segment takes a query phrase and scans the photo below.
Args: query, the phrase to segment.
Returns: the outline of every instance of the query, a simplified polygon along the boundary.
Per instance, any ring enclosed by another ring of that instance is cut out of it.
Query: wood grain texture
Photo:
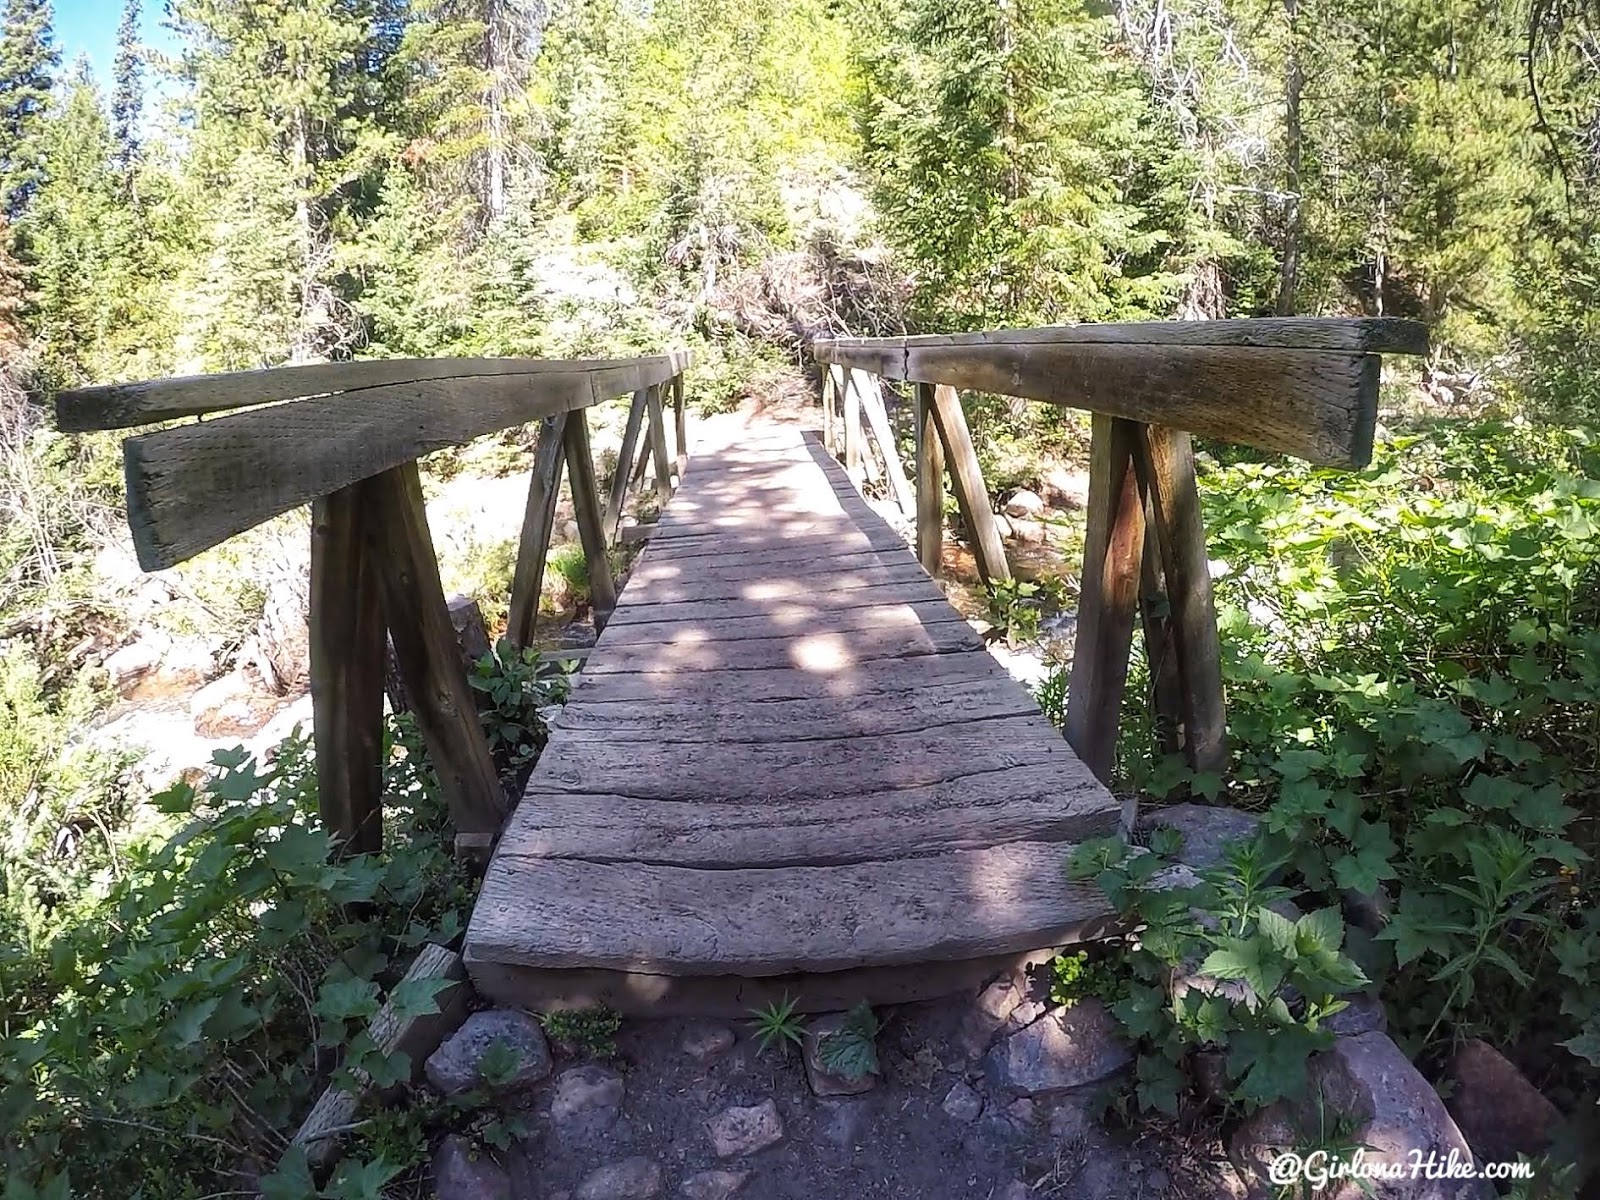
[[[345,856],[380,852],[383,845],[382,796],[383,776],[382,737],[386,642],[378,576],[365,548],[361,497],[356,488],[347,488],[314,502],[312,516],[309,603],[309,658],[319,815],[326,831],[339,841],[337,854]]]
[[[665,419],[659,386],[652,386],[647,392],[647,412],[649,427],[648,439],[654,462],[655,488],[658,501],[664,506],[672,496],[672,463],[667,445]]]
[[[1145,426],[1135,446],[1135,467],[1147,500],[1171,615],[1166,632],[1171,664],[1175,670],[1181,742],[1186,759],[1195,771],[1220,773],[1227,765],[1224,695],[1220,661],[1220,645],[1202,514],[1196,483],[1190,435],[1160,426]]]
[[[1260,347],[1424,355],[1428,352],[1428,328],[1421,322],[1396,318],[1292,317],[1187,321],[1155,321],[1120,323],[1092,323],[1009,329],[961,334],[934,334],[887,338],[853,338],[819,339],[814,343],[817,360],[826,363],[842,362],[844,352],[872,352],[879,364],[896,349],[946,345],[969,346],[1048,343],[1079,343],[1127,345]]]
[[[458,832],[498,834],[508,806],[478,715],[444,597],[424,506],[419,474],[414,462],[371,478],[359,485],[367,552],[377,572],[383,597],[383,609],[408,697]]]
[[[934,387],[931,411],[949,469],[962,516],[972,542],[972,548],[978,569],[985,582],[1010,580],[1011,574],[960,399],[954,388],[942,385]]]
[[[677,476],[681,480],[685,471],[689,455],[684,377],[681,370],[671,380],[673,400],[676,457],[675,464]]]
[[[902,512],[909,519],[915,519],[916,503],[903,465],[884,401],[880,380],[869,376],[861,393],[863,415],[884,460],[886,475],[893,495]]]
[[[605,374],[611,379],[636,378],[642,382],[623,385],[615,394],[679,375],[691,359],[687,350],[663,355],[621,360],[557,360],[514,358],[457,358],[373,360],[293,366],[95,386],[60,392],[56,401],[58,428],[70,432],[123,428],[285,400],[427,381],[440,382],[502,376],[568,375],[576,372]]]
[[[862,966],[926,963],[1022,950],[1071,938],[1085,922],[1104,915],[1104,902],[1094,885],[1066,881],[1060,843],[1024,843],[887,862],[757,870],[710,870],[642,864],[609,864],[498,853],[483,886],[467,936],[473,954],[500,962],[552,967],[666,970],[677,975],[827,972]],[[596,921],[599,905],[611,915]]]
[[[626,420],[623,438],[611,479],[604,517],[604,534],[608,544],[615,540],[619,528],[633,467],[637,455],[642,470],[643,458],[637,454],[641,430],[646,414],[647,390],[641,390],[633,394]]]
[[[550,548],[563,468],[563,438],[567,414],[563,413],[543,420],[539,431],[509,602],[506,636],[520,649],[533,643],[546,561]]]
[[[809,605],[786,609],[776,607],[764,612],[739,616],[719,614],[714,620],[684,618],[649,621],[612,622],[603,638],[605,650],[630,645],[718,644],[755,638],[805,639],[820,636],[876,631],[907,632],[944,625],[967,624],[942,596],[925,599],[838,608],[815,608]]]
[[[826,672],[842,670],[863,662],[955,652],[982,652],[983,642],[971,626],[960,620],[939,624],[868,628],[848,631],[712,640],[690,629],[665,640],[642,644],[623,641],[606,647],[606,654],[591,659],[585,671],[591,675],[632,672],[764,671],[789,668]]]
[[[616,604],[616,590],[608,555],[608,547],[589,437],[586,412],[580,411],[569,416],[563,435],[564,452],[576,520],[584,553],[597,629],[601,629]]]
[[[830,454],[836,453],[838,448],[835,411],[836,379],[840,372],[839,368],[831,367],[824,371],[820,400],[823,419],[823,443]]]
[[[1093,419],[1086,534],[1074,655],[1070,673],[1064,735],[1096,777],[1109,782],[1113,768],[1141,573],[1145,534],[1144,503],[1136,475],[1133,456],[1142,431],[1136,423],[1098,414]]]
[[[862,428],[861,395],[858,371],[850,370],[845,375],[843,407],[844,461],[845,468],[853,480],[859,479],[862,468]]]
[[[789,625],[854,609],[903,604],[947,603],[942,593],[928,580],[920,579],[901,567],[904,581],[819,591],[796,579],[762,589],[765,598],[686,599],[661,603],[646,603],[642,592],[628,595],[629,602],[620,606],[610,624],[617,627],[638,624],[683,623],[706,623],[728,619],[765,618]]]
[[[916,520],[917,551],[920,564],[933,577],[942,571],[944,531],[944,457],[942,444],[932,412],[934,385],[919,383],[914,385],[917,434]]]

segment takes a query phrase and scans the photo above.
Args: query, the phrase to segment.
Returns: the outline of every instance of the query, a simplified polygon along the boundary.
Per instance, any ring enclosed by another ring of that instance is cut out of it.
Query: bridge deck
[[[725,448],[700,452],[641,558],[552,735],[487,872],[464,952],[479,991],[523,1006],[605,1003],[624,1011],[737,1012],[786,992],[810,1009],[911,999],[947,991],[1020,954],[1068,942],[1107,911],[1097,892],[1063,878],[1069,844],[1116,829],[1119,808],[1015,682],[1003,672],[905,547],[810,435],[768,427]]]

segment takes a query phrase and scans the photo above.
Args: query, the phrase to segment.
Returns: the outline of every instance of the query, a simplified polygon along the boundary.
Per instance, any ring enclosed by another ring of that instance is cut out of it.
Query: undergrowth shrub
[[[1480,422],[1438,425],[1382,445],[1369,470],[1339,473],[1286,462],[1238,462],[1212,468],[1200,481],[1217,593],[1232,756],[1226,777],[1192,775],[1178,759],[1152,756],[1151,719],[1139,665],[1130,686],[1120,769],[1124,781],[1156,797],[1195,795],[1263,812],[1266,831],[1292,849],[1285,868],[1317,905],[1368,897],[1390,913],[1375,938],[1352,929],[1346,951],[1382,987],[1394,1034],[1409,1051],[1437,1064],[1459,1038],[1482,1035],[1508,1051],[1569,1112],[1600,1083],[1600,924],[1593,859],[1600,799],[1600,479],[1589,433]]]

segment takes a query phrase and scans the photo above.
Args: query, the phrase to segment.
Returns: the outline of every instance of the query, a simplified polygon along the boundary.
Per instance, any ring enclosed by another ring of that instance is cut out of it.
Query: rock
[[[736,1039],[734,1031],[726,1025],[702,1021],[692,1026],[686,1031],[680,1044],[682,1051],[697,1061],[703,1062],[727,1052],[734,1046]]]
[[[516,1057],[516,1066],[509,1079],[499,1086],[506,1091],[523,1088],[548,1076],[552,1068],[551,1057],[543,1031],[536,1019],[528,1014],[512,1010],[490,1010],[475,1013],[426,1060],[425,1071],[429,1082],[446,1095],[460,1094],[483,1084],[478,1064],[493,1045],[504,1044]]]
[[[950,1118],[963,1123],[970,1123],[980,1115],[984,1106],[983,1098],[971,1087],[963,1081],[958,1081],[951,1088],[942,1102],[941,1108]]]
[[[1385,1010],[1380,999],[1370,993],[1362,992],[1343,998],[1348,1001],[1348,1007],[1322,1021],[1322,1027],[1340,1036],[1354,1036],[1369,1032],[1386,1032],[1387,1026]]]
[[[957,1041],[968,1057],[974,1059],[982,1057],[1006,1023],[1011,1014],[1026,997],[1025,976],[1016,973],[1003,976],[984,989],[964,1016],[957,1034]]]
[[[1008,1036],[1035,1022],[1045,1014],[1049,1006],[1042,1001],[1025,997],[1009,1014],[1001,1030],[1001,1036]]]
[[[1547,1149],[1563,1121],[1560,1111],[1508,1060],[1482,1039],[1471,1039],[1458,1048],[1449,1073],[1456,1086],[1445,1104],[1475,1153],[1486,1162],[1515,1162],[1519,1155],[1536,1157]]]
[[[157,667],[155,679],[164,687],[177,688],[198,688],[209,678],[215,669],[222,647],[205,638],[187,638],[173,642]]]
[[[758,1105],[745,1107],[731,1106],[707,1122],[707,1129],[716,1155],[721,1159],[752,1154],[781,1140],[784,1135],[783,1123],[773,1100],[769,1099]]]
[[[566,1070],[558,1077],[550,1110],[551,1120],[559,1127],[587,1126],[608,1128],[615,1122],[625,1089],[621,1076],[608,1068],[594,1064],[587,1064]]]
[[[512,1184],[509,1174],[486,1154],[480,1154],[466,1138],[453,1135],[445,1138],[433,1156],[431,1167],[437,1200],[511,1200]]]
[[[235,671],[216,680],[202,688],[191,697],[190,712],[196,733],[206,738],[248,737],[264,726],[278,706],[277,698],[259,694],[243,672]]]
[[[1315,1132],[1325,1114],[1342,1114],[1359,1122],[1351,1143],[1364,1147],[1363,1160],[1380,1170],[1393,1170],[1398,1179],[1370,1178],[1374,1200],[1487,1200],[1494,1192],[1485,1181],[1449,1177],[1448,1165],[1453,1157],[1457,1170],[1472,1169],[1473,1153],[1433,1088],[1384,1033],[1370,1032],[1338,1039],[1333,1048],[1312,1057],[1305,1094],[1261,1110],[1240,1126],[1229,1143],[1229,1154],[1236,1167],[1262,1195],[1270,1185],[1269,1165],[1285,1150],[1305,1143],[1307,1134]],[[1333,1194],[1339,1200],[1354,1200],[1362,1194],[1352,1180]],[[1412,1163],[1433,1164],[1435,1170],[1412,1175]]]
[[[166,639],[158,635],[143,638],[114,652],[104,660],[103,665],[110,676],[112,684],[119,692],[158,666],[169,648]]]
[[[1383,929],[1392,913],[1393,901],[1381,883],[1374,893],[1364,893],[1350,888],[1341,892],[1341,904],[1346,921],[1350,926],[1375,935]]]
[[[1148,1191],[1158,1195],[1165,1193],[1172,1183],[1170,1174],[1164,1169],[1160,1167],[1156,1167],[1149,1172],[1145,1179],[1145,1186]]]
[[[1006,1109],[1007,1116],[1017,1125],[1024,1128],[1031,1126],[1036,1122],[1037,1112],[1035,1102],[1031,1099],[1023,1097],[1012,1102]]]
[[[661,1168],[652,1160],[642,1156],[634,1156],[599,1168],[585,1177],[576,1190],[576,1200],[650,1200],[659,1195],[662,1184]]]
[[[1042,480],[1041,494],[1046,501],[1058,508],[1081,509],[1087,507],[1088,487],[1088,475],[1087,471],[1058,468],[1046,474]]]
[[[1034,1193],[1024,1181],[1016,1180],[1006,1185],[993,1193],[994,1200],[1035,1200]]]
[[[1138,829],[1146,834],[1151,828],[1162,827],[1175,829],[1183,835],[1183,845],[1175,860],[1201,871],[1222,863],[1224,847],[1232,842],[1247,840],[1255,835],[1259,822],[1259,817],[1225,806],[1209,806],[1187,803],[1149,811],[1139,816]]]
[[[713,1170],[698,1173],[684,1180],[680,1186],[680,1193],[688,1200],[727,1200],[739,1190],[750,1176],[750,1171],[721,1171]]]
[[[1036,517],[1046,509],[1045,501],[1035,492],[1025,489],[1019,489],[1008,498],[1003,507],[1004,514],[1009,517],[1018,518]]]
[[[1133,1056],[1122,1038],[1116,1021],[1097,998],[1086,998],[1070,1008],[1053,1011],[994,1046],[985,1058],[985,1073],[994,1085],[1031,1095],[1074,1088],[1099,1081],[1129,1065]]]
[[[847,1014],[833,1013],[814,1020],[804,1031],[802,1050],[807,1079],[814,1094],[824,1097],[858,1095],[874,1088],[879,1080],[879,1072],[871,1071],[859,1078],[853,1080],[826,1070],[819,1057],[819,1048],[822,1040],[841,1029],[847,1021]]]
[[[1232,1089],[1226,1067],[1226,1053],[1220,1050],[1200,1049],[1192,1054],[1189,1061],[1189,1071],[1199,1095],[1208,1100],[1219,1103],[1228,1098]]]
[[[994,521],[997,532],[1002,540],[1011,540],[1014,536],[1014,531],[1010,520],[1003,514],[994,514]]]
[[[1046,541],[1047,527],[1043,522],[1032,520],[1013,518],[1011,523],[1013,540],[1029,544],[1041,544]]]

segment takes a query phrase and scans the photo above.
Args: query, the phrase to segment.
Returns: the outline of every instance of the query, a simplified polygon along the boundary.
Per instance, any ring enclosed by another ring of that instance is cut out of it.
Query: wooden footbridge
[[[1424,351],[1422,327],[1400,321],[1296,319],[1071,327],[817,343],[825,374],[820,434],[774,424],[688,446],[681,354],[619,361],[435,360],[333,364],[85,389],[59,397],[58,421],[68,431],[178,422],[125,440],[129,519],[143,567],[164,569],[297,505],[312,504],[311,647],[319,805],[344,854],[382,849],[381,736],[385,642],[389,639],[466,855],[489,859],[463,952],[477,989],[499,1000],[536,1008],[605,1002],[623,1011],[738,1012],[786,993],[811,1010],[931,996],[976,980],[1002,962],[1071,942],[1108,914],[1094,890],[1067,882],[1062,865],[1075,842],[1114,831],[1130,816],[1108,791],[1134,627],[1142,628],[1162,746],[1211,771],[1227,763],[1217,634],[1189,433],[1349,467],[1367,462],[1374,432],[1380,353]],[[424,512],[416,459],[430,451],[535,420],[541,422],[507,635],[529,643],[563,473],[568,476],[601,634],[518,804],[507,803],[454,641]],[[1094,412],[1087,544],[1064,739],[992,658],[938,588],[947,475],[981,574],[1003,579],[1008,571],[959,391],[980,389]],[[665,508],[619,593],[613,550],[628,485],[648,472]],[[587,408],[632,393],[629,420],[604,501],[589,444]],[[875,470],[916,531],[914,549],[862,497],[857,481]],[[915,468],[903,468],[884,383],[907,382]]]

